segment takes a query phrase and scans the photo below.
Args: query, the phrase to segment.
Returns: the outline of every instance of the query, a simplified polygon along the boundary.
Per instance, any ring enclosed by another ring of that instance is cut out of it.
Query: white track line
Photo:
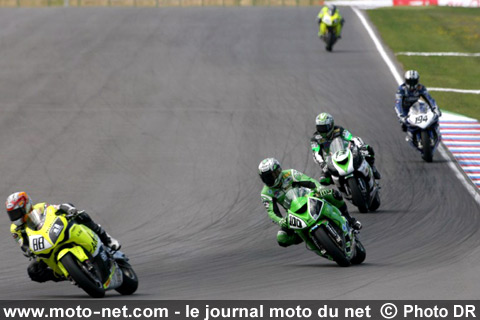
[[[447,88],[443,88],[429,87],[428,90],[430,91],[434,91],[453,92],[460,93],[475,94],[480,94],[480,90],[475,90],[459,89]]]
[[[386,53],[381,43],[375,34],[367,21],[361,12],[358,8],[352,7],[353,10],[357,15],[372,39],[380,54],[389,68],[395,79],[399,85],[403,82],[403,80],[393,63]],[[479,190],[475,187],[471,185],[469,181],[453,162],[442,144],[440,144],[438,149],[441,154],[446,160],[451,160],[447,162],[449,166],[455,173],[457,177],[462,183],[477,203],[480,204],[480,195]]]
[[[376,36],[374,32],[359,9],[358,9],[354,7],[352,8],[357,15],[360,19],[369,34],[373,41],[377,49],[382,57],[389,68],[392,74],[399,85],[403,82],[403,80],[399,73],[396,69],[393,63],[389,58],[384,49],[381,43]]]
[[[414,56],[444,56],[463,57],[480,57],[480,53],[471,53],[451,52],[399,52],[395,54],[397,55]]]

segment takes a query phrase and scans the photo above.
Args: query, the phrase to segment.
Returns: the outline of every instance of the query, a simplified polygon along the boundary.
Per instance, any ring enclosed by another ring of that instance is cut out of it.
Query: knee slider
[[[40,262],[34,261],[36,262],[31,263],[27,269],[27,272],[31,280],[37,282],[41,283],[45,282],[49,280],[49,276],[48,271],[46,265],[41,262]]]
[[[282,247],[287,247],[291,244],[289,242],[290,238],[288,234],[285,231],[281,230],[277,232],[277,240],[278,244]]]

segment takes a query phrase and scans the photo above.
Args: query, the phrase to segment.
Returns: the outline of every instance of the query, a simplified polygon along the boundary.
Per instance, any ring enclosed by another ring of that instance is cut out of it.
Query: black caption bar
[[[292,319],[331,320],[342,319],[437,319],[474,319],[480,315],[480,301],[407,301],[353,300],[343,301],[339,300],[329,301],[268,301],[241,301],[237,300],[205,301],[184,301],[150,300],[146,301],[124,300],[110,300],[103,299],[99,300],[23,301],[0,301],[0,319],[90,319],[94,320],[107,319],[147,319],[198,320],[251,319],[255,320],[270,319],[287,320]]]

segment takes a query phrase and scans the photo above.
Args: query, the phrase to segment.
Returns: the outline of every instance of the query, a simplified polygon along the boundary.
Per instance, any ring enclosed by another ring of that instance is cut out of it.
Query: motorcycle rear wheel
[[[96,275],[87,270],[87,267],[75,258],[74,254],[68,253],[60,259],[60,261],[73,279],[81,289],[82,289],[89,295],[94,298],[101,298],[105,296],[105,291],[101,282]]]
[[[346,267],[350,266],[350,261],[346,257],[344,253],[329,235],[329,233],[325,230],[323,226],[318,228],[313,232],[312,236],[314,236],[317,240],[324,248],[337,264],[342,267]]]
[[[369,211],[372,212],[376,211],[380,206],[381,203],[380,198],[380,197],[378,190],[369,208]]]
[[[116,289],[115,290],[121,294],[124,295],[130,295],[134,293],[137,289],[138,287],[138,278],[132,267],[127,263],[123,263],[125,264],[119,265],[123,275],[123,282],[121,286]]]
[[[367,203],[368,203],[364,197],[358,185],[357,180],[354,176],[353,178],[348,179],[347,182],[349,188],[352,196],[352,200],[355,206],[357,206],[360,212],[363,213],[367,213],[368,211],[368,207]]]
[[[426,161],[427,162],[432,162],[433,158],[433,154],[430,136],[428,131],[422,131],[421,134],[421,139],[423,148],[422,159]]]

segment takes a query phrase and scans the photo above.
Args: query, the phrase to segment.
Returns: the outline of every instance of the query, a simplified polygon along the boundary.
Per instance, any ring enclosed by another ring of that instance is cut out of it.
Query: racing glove
[[[57,212],[57,213],[61,214],[63,213],[68,215],[69,216],[74,216],[78,214],[79,212],[77,208],[70,204],[66,203],[65,204],[61,204]]]
[[[399,118],[399,122],[401,123],[401,128],[403,132],[406,132],[407,130],[407,125],[408,119],[407,121],[407,116],[403,116]]]
[[[34,257],[34,253],[29,249],[31,248],[26,248],[26,249],[23,253],[23,255],[27,258],[32,259],[30,258]]]
[[[288,230],[288,223],[286,218],[285,217],[281,218],[278,222],[278,225],[282,228],[287,228]]]

